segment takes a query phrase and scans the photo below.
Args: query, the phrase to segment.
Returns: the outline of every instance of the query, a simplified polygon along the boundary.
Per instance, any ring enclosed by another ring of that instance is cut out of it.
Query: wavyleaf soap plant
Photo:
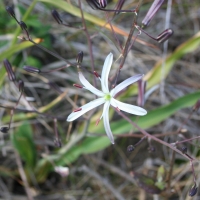
[[[139,74],[131,77],[125,80],[110,91],[109,90],[108,78],[110,70],[113,60],[113,54],[111,53],[106,57],[102,71],[101,77],[96,73],[95,73],[99,79],[101,83],[101,85],[102,91],[98,90],[87,81],[81,71],[79,71],[79,78],[81,82],[84,86],[84,88],[88,90],[100,98],[94,100],[83,106],[77,109],[70,114],[67,119],[68,122],[72,121],[76,119],[90,110],[94,108],[103,104],[104,104],[102,116],[97,120],[96,126],[98,124],[102,117],[103,119],[104,127],[107,134],[112,144],[114,144],[114,138],[112,132],[110,128],[109,119],[109,109],[110,105],[119,110],[121,110],[130,113],[130,114],[139,115],[141,116],[147,114],[146,110],[140,107],[120,102],[115,97],[118,93],[133,83],[139,80],[144,76]],[[79,88],[81,87],[80,85]]]

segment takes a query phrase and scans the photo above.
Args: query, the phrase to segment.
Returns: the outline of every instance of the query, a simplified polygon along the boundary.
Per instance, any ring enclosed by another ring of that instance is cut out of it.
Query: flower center
[[[111,99],[111,95],[109,94],[105,94],[104,98],[105,98],[106,101],[109,101]]]

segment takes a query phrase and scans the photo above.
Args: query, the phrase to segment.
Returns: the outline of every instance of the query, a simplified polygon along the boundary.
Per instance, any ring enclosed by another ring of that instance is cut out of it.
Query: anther
[[[78,84],[73,84],[74,87],[81,88],[82,89],[84,87]]]
[[[117,106],[116,109],[116,110],[120,112],[120,110]]]
[[[99,124],[100,120],[99,118],[98,120],[97,120],[95,125],[97,126]]]
[[[100,78],[100,75],[95,71],[93,72],[96,77],[99,78]]]
[[[77,108],[79,109],[76,109],[72,112],[78,112],[82,110],[82,108]]]

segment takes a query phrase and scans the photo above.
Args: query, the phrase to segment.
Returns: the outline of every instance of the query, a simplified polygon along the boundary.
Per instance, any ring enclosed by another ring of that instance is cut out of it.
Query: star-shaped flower
[[[105,130],[112,144],[114,144],[114,140],[112,132],[110,128],[109,119],[109,109],[110,105],[111,105],[117,109],[120,110],[136,115],[144,115],[148,112],[147,111],[140,107],[128,104],[121,102],[114,98],[117,93],[118,93],[125,88],[135,82],[139,80],[144,76],[140,74],[131,77],[127,79],[118,85],[110,91],[109,92],[108,81],[108,77],[113,60],[113,55],[111,52],[106,58],[103,68],[100,80],[101,81],[101,85],[102,91],[101,91],[97,89],[88,82],[83,75],[82,72],[79,72],[79,77],[80,81],[84,86],[84,88],[88,90],[94,94],[100,98],[98,98],[84,105],[70,114],[67,119],[67,121],[71,122],[92,109],[100,105],[104,104],[103,111],[103,112],[99,120],[99,122],[103,116],[103,121]]]

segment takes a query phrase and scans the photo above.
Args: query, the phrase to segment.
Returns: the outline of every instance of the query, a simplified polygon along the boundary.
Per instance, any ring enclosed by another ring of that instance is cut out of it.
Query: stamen
[[[117,106],[116,109],[116,110],[120,112],[120,110]]]
[[[93,72],[96,77],[99,78],[100,78],[100,75],[95,71]]]
[[[81,88],[82,89],[84,87],[78,84],[73,84],[74,87]]]
[[[76,109],[72,112],[77,112],[82,110],[82,108],[77,108],[79,109]]]
[[[99,123],[101,119],[99,119],[97,120],[95,125],[97,126]]]

